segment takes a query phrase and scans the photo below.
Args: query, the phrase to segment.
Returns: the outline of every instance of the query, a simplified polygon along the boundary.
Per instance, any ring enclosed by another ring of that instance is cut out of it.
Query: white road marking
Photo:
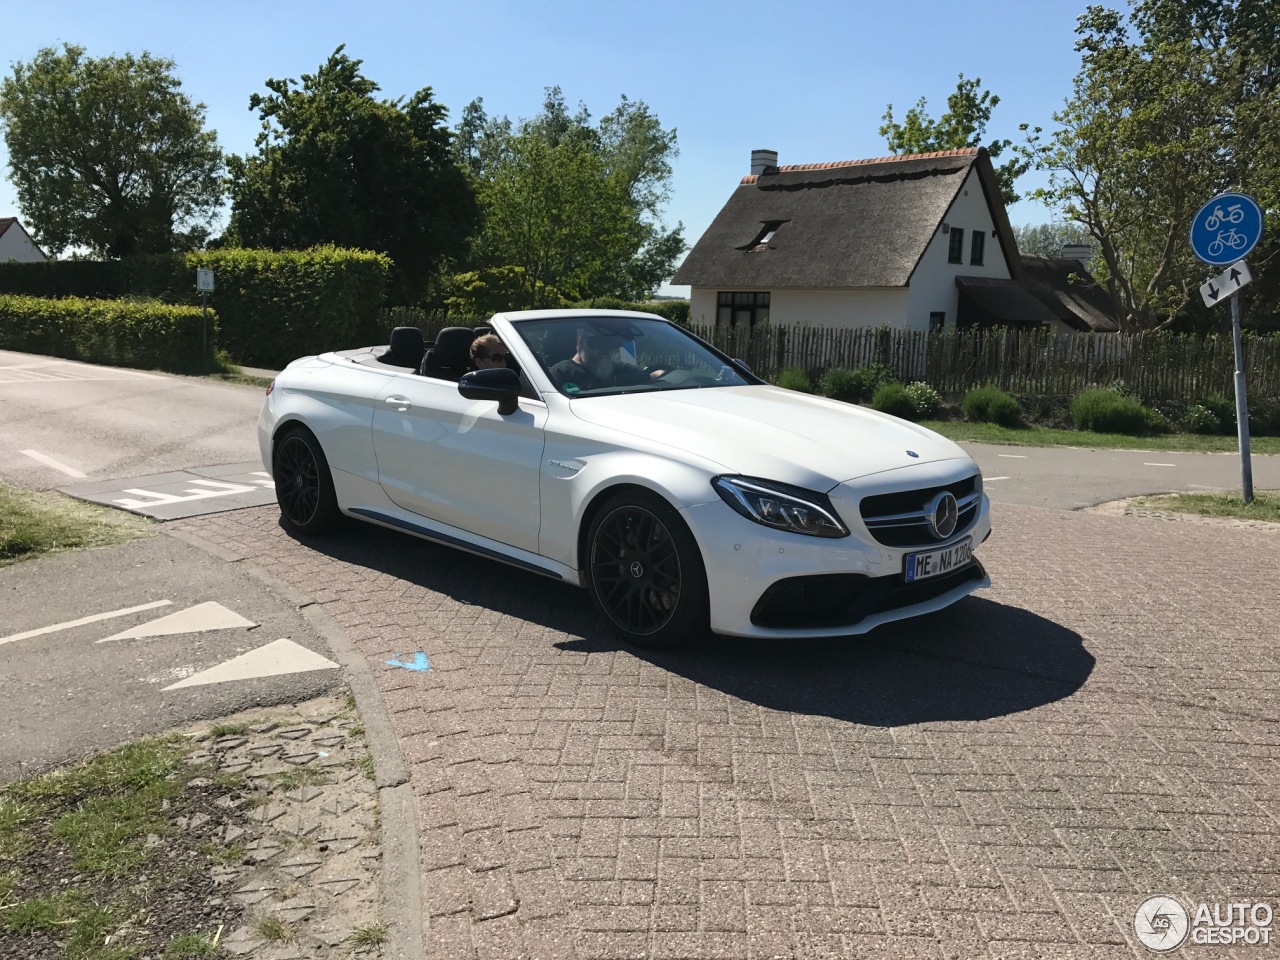
[[[50,633],[133,613],[164,606],[171,605],[171,600],[161,600],[154,602],[117,610],[61,623],[0,638],[0,645],[32,637]]]
[[[316,653],[286,638],[282,638],[264,646],[236,657],[164,688],[165,691],[192,686],[327,669],[337,669],[339,665]]]
[[[998,476],[996,477],[983,477],[984,483],[1008,479],[1011,478],[1007,476]]]
[[[134,378],[149,379],[164,379],[158,375],[122,368],[102,368],[70,361],[53,360],[26,364],[0,366],[0,383],[64,382],[72,380],[83,381],[118,380]]]
[[[217,481],[196,479],[189,482],[214,489],[188,489],[183,492],[187,495],[168,494],[137,488],[124,488],[123,492],[134,494],[149,499],[118,499],[111,501],[125,509],[140,508],[226,496],[253,491],[263,483],[259,482],[252,485],[225,483]]]
[[[1003,455],[997,455],[1002,458],[1026,459],[1029,458],[1025,455]]]
[[[34,450],[21,450],[20,453],[45,465],[62,472],[74,478],[81,479],[87,478],[87,475],[63,464]]]
[[[1144,463],[1145,466],[1162,467],[1175,467],[1178,465],[1171,463]]]
[[[131,639],[245,627],[252,627],[258,625],[214,601],[209,601],[140,625],[95,642],[100,643],[122,639]]]

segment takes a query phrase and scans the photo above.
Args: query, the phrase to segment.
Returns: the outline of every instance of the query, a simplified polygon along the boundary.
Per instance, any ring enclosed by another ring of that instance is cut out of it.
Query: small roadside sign
[[[210,293],[214,292],[214,270],[206,268],[197,268],[196,288],[199,292],[206,293]]]
[[[1251,273],[1246,263],[1242,260],[1236,263],[1201,286],[1200,291],[1206,306],[1211,307],[1222,302],[1252,280]]]
[[[1256,200],[1250,196],[1238,193],[1223,193],[1211,199],[1203,205],[1192,220],[1190,232],[1191,246],[1198,258],[1212,266],[1225,266],[1243,258],[1249,254],[1261,237],[1263,226],[1262,212]]]

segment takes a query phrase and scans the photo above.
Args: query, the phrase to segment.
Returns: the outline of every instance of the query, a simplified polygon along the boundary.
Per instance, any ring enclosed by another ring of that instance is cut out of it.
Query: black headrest
[[[396,365],[412,367],[416,370],[423,355],[424,341],[422,331],[417,327],[404,326],[394,328],[391,333],[388,352],[386,356],[387,360]]]
[[[467,367],[470,362],[470,345],[477,335],[470,327],[446,327],[441,330],[435,339],[434,352],[436,361],[439,366],[450,369]]]
[[[492,333],[494,329],[488,325],[480,325],[473,328],[474,333],[478,336],[485,334]]]

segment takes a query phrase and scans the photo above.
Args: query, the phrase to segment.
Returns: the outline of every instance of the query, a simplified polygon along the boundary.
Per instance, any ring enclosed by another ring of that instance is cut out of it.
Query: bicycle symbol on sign
[[[1220,231],[1215,239],[1208,244],[1208,255],[1215,258],[1221,256],[1226,249],[1239,250],[1245,248],[1248,244],[1248,239],[1246,235],[1242,234],[1231,228],[1230,230]]]
[[[1211,214],[1206,218],[1205,229],[1209,231],[1217,230],[1223,223],[1240,224],[1243,220],[1245,215],[1241,204],[1231,204],[1224,215],[1221,206],[1216,206]],[[1231,233],[1235,233],[1234,229]]]

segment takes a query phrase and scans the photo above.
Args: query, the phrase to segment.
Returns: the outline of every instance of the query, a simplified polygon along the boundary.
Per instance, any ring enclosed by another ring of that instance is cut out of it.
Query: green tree
[[[278,249],[303,249],[326,243],[387,253],[395,264],[391,297],[407,303],[422,298],[443,264],[462,253],[478,218],[474,196],[464,172],[454,162],[446,108],[435,102],[429,86],[405,99],[377,100],[378,85],[361,74],[361,61],[346,56],[341,45],[313,75],[302,75],[302,81],[267,79],[268,95],[253,94],[248,104],[263,119],[255,155],[229,158],[232,205],[229,239],[240,244]]]
[[[993,162],[1013,145],[1010,139],[995,139],[982,143],[993,110],[999,103],[1001,98],[981,88],[981,78],[967,79],[960,73],[956,90],[947,97],[948,111],[935,121],[928,115],[926,98],[922,97],[907,112],[902,123],[895,121],[892,104],[888,104],[879,133],[886,138],[890,150],[894,155],[922,153],[985,146]],[[1016,180],[1030,168],[1030,160],[1015,153],[995,167],[1005,204],[1014,204],[1021,198],[1015,189]],[[1025,131],[1028,125],[1022,124],[1019,129]]]
[[[1096,277],[1107,288],[1117,316],[1126,329],[1167,327],[1194,302],[1208,269],[1194,257],[1187,239],[1192,216],[1206,200],[1228,188],[1252,193],[1268,211],[1280,208],[1280,102],[1277,98],[1277,37],[1280,33],[1280,6],[1243,0],[1143,0],[1125,17],[1113,10],[1091,5],[1079,19],[1077,48],[1083,58],[1072,96],[1054,118],[1059,126],[1044,143],[1032,136],[1022,153],[1049,174],[1049,185],[1035,193],[1066,220],[1087,230],[1097,251]],[[1263,252],[1260,267],[1274,256]]]
[[[1013,227],[1013,231],[1020,253],[1045,257],[1061,257],[1063,247],[1067,245],[1084,245],[1093,247],[1092,239],[1086,230],[1078,224],[1066,223],[1049,223]]]
[[[669,231],[661,223],[660,212],[669,195],[671,160],[677,153],[675,130],[666,131],[644,103],[623,98],[618,107],[593,126],[585,105],[571,114],[559,88],[549,88],[541,114],[515,125],[508,118],[488,118],[479,99],[465,109],[454,156],[471,172],[483,213],[483,227],[473,244],[472,259],[475,268],[515,267],[506,276],[520,280],[520,306],[543,305],[549,289],[575,301],[609,296],[636,300],[652,293],[670,273],[684,246],[680,225]]]
[[[205,106],[182,94],[173,61],[149,55],[95,58],[85,56],[85,48],[67,44],[61,50],[43,48],[30,63],[18,63],[0,85],[0,116],[9,156],[9,176],[16,188],[22,216],[40,244],[56,253],[81,247],[98,256],[118,257],[193,248],[203,244],[223,196],[223,160],[214,131],[204,129]]]

